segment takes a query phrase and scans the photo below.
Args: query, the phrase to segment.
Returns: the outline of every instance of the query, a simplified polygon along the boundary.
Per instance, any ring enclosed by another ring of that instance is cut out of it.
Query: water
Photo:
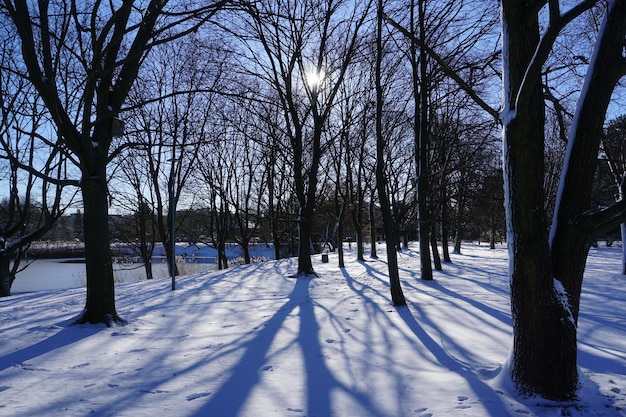
[[[63,289],[83,287],[86,285],[86,276],[84,260],[76,259],[36,259],[23,271],[18,273],[11,290],[12,294],[27,292]],[[216,269],[216,250],[204,244],[192,245],[177,242],[176,251],[180,276],[200,273]],[[145,270],[142,263],[137,261],[137,258],[129,257],[125,260],[113,263],[115,282],[137,282],[145,279]],[[165,259],[163,247],[159,245],[155,250],[153,258],[153,278],[160,278],[170,276]],[[251,256],[257,258],[273,258],[273,247],[263,244],[250,246]],[[226,250],[229,261],[242,256],[241,249],[236,245],[229,245]]]
[[[18,273],[11,289],[12,294],[28,292],[75,288],[84,287],[86,282],[85,262],[77,259],[39,259],[34,261],[24,270]],[[137,282],[146,279],[144,266],[140,263],[114,263],[114,276],[115,282]],[[182,263],[177,265],[181,275],[194,274],[216,269],[216,265],[212,263]],[[158,278],[169,276],[167,263],[156,261],[153,265],[153,277]]]

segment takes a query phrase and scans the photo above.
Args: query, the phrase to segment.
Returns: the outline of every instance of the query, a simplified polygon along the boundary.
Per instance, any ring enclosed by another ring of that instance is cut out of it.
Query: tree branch
[[[460,86],[462,90],[466,92],[478,105],[495,119],[500,121],[500,116],[499,111],[494,109],[481,98],[460,76],[460,75],[449,66],[442,57],[441,57],[431,48],[387,15],[383,13],[384,19],[413,43],[418,45],[421,48],[441,67],[445,74],[451,78]]]

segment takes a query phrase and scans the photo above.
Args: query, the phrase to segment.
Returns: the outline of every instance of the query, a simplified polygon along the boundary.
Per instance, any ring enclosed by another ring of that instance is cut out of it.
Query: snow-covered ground
[[[401,276],[408,307],[396,308],[390,304],[385,259],[358,263],[349,251],[346,269],[338,269],[333,253],[327,265],[314,258],[318,278],[292,278],[297,263],[292,258],[177,278],[177,291],[170,291],[167,278],[117,285],[117,309],[129,324],[111,329],[100,325],[69,325],[84,305],[84,288],[22,294],[0,300],[0,416],[111,416],[284,417],[521,416],[626,416],[626,278],[620,275],[620,248],[592,249],[588,263],[579,326],[579,366],[585,378],[579,403],[551,404],[536,398],[518,398],[503,375],[511,343],[506,248],[490,251],[486,246],[468,246],[430,282],[419,281],[419,253],[409,249],[400,255]]]

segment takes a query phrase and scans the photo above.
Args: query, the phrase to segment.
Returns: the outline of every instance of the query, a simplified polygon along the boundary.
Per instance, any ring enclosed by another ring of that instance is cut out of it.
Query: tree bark
[[[103,163],[98,170],[97,175],[82,174],[81,189],[84,208],[83,219],[87,282],[87,291],[86,304],[83,312],[76,321],[80,323],[96,323],[103,322],[109,326],[125,321],[118,314],[115,306],[114,283],[110,246],[108,222],[108,209],[109,205],[106,181],[106,170]]]
[[[552,228],[551,242],[555,276],[564,286],[568,296],[573,319],[577,323],[584,270],[589,249],[606,229],[619,224],[619,218],[614,219],[608,224],[603,224],[587,215],[591,208],[591,195],[593,187],[593,174],[597,166],[597,155],[603,133],[604,120],[611,96],[618,82],[626,73],[626,63],[623,56],[624,38],[626,34],[626,1],[614,1],[609,4],[607,20],[596,46],[596,50],[588,71],[582,94],[578,104],[577,112],[568,142],[568,162],[562,175]]]
[[[298,266],[297,275],[305,276],[315,274],[312,264],[311,253],[311,221],[301,214],[298,224],[298,236],[299,240],[298,249]]]
[[[437,236],[435,232],[435,224],[433,223],[431,227],[430,240],[430,244],[432,252],[433,257],[433,261],[435,268],[435,270],[440,271],[443,269],[440,255],[438,249],[437,240]]]
[[[541,84],[536,81],[526,92],[527,101],[517,102],[517,93],[525,77],[525,73],[534,55],[539,39],[539,23],[537,13],[533,13],[534,2],[502,1],[504,35],[503,39],[505,107],[503,114],[504,174],[510,268],[511,303],[513,326],[513,348],[510,375],[522,393],[537,394],[555,400],[573,399],[577,384],[576,351],[576,330],[564,305],[559,301],[553,278],[551,253],[548,241],[547,223],[544,211],[543,178],[545,105],[543,99]]]
[[[11,289],[15,276],[11,274],[10,261],[11,263],[11,255],[4,251],[0,251],[0,297],[7,297],[11,295]]]

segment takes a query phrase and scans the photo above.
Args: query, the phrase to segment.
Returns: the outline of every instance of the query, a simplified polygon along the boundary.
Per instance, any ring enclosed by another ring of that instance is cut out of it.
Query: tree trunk
[[[440,255],[438,249],[437,241],[437,237],[434,228],[435,230],[435,226],[433,223],[432,228],[430,235],[430,244],[432,252],[433,257],[433,261],[436,270],[440,271],[443,269]]]
[[[10,262],[11,264],[11,254],[4,251],[0,251],[0,297],[6,297],[11,295],[11,288],[15,277],[11,273]]]
[[[430,244],[431,216],[428,201],[430,192],[428,159],[429,143],[429,124],[428,115],[429,109],[427,79],[427,57],[424,48],[420,48],[419,57],[419,62],[416,62],[415,49],[417,45],[412,45],[413,88],[416,102],[415,111],[415,117],[419,122],[419,129],[417,133],[415,151],[416,156],[418,201],[420,250],[420,257],[421,279],[426,280],[432,280],[433,278],[429,246]],[[424,0],[418,0],[419,37],[425,43],[425,31]],[[418,63],[419,65],[419,77],[418,74]]]
[[[593,174],[597,166],[597,160],[606,112],[613,92],[618,82],[626,73],[623,55],[624,38],[626,34],[626,2],[622,1],[609,2],[607,19],[597,42],[596,47],[577,108],[577,116],[571,128],[567,151],[568,159],[562,175],[552,228],[551,243],[555,277],[562,283],[566,291],[573,321],[577,323],[584,270],[589,249],[594,242],[604,233],[609,231],[623,220],[623,211],[606,217],[599,217],[590,212],[593,183]]]
[[[244,260],[245,264],[249,264],[251,263],[251,259],[249,247],[249,242],[244,236],[240,245],[242,248]]]
[[[351,209],[351,215],[355,229],[355,236],[357,251],[357,261],[364,261],[364,245],[363,226],[362,201],[359,201],[356,206],[356,208]]]
[[[345,267],[344,257],[343,242],[343,220],[341,214],[337,224],[337,245],[338,261],[338,265],[341,269]]]
[[[525,72],[533,56],[539,40],[539,18],[528,2],[502,1],[504,36],[503,40],[505,107],[503,114],[504,174],[510,267],[511,304],[513,325],[513,348],[510,376],[524,394],[537,394],[553,400],[570,400],[574,395],[577,383],[576,352],[576,329],[565,306],[559,301],[558,285],[554,281],[544,205],[543,182],[544,168],[544,104],[541,85],[538,81],[527,92],[527,101],[517,102],[517,92],[525,76]]]
[[[622,264],[621,273],[622,275],[626,275],[626,228],[626,223],[621,223],[620,225],[620,229],[622,244]]]
[[[374,259],[378,259],[376,246],[377,242],[377,233],[375,219],[375,208],[374,191],[372,193],[369,204],[370,229],[370,237],[371,243],[370,254],[370,258]]]
[[[151,258],[149,258],[144,260],[144,267],[146,275],[146,279],[149,280],[154,278],[152,265]]]
[[[108,222],[108,207],[109,207],[105,168],[103,163],[96,176],[83,175],[81,186],[84,207],[83,222],[85,245],[87,288],[86,304],[83,313],[78,319],[77,323],[98,323],[102,322],[110,326],[116,323],[125,322],[118,314],[115,305],[114,282],[110,245]]]
[[[510,262],[511,302],[513,325],[513,347],[511,375],[520,390],[527,394],[538,394],[550,399],[565,400],[573,398],[577,384],[576,351],[576,328],[567,310],[559,300],[559,294],[553,278],[553,271],[544,213],[538,212],[543,206],[542,188],[533,184],[544,184],[541,178],[542,170],[535,168],[541,165],[543,147],[537,142],[529,139],[540,137],[541,133],[535,130],[534,118],[540,115],[531,116],[528,120],[519,113],[514,122],[505,126],[505,156],[507,196],[507,213],[510,229],[508,240]],[[541,107],[542,101],[539,96],[535,106]]]
[[[298,266],[297,275],[301,275],[303,276],[316,274],[312,266],[311,251],[311,224],[310,220],[302,216],[298,223],[299,240],[298,251]]]
[[[397,259],[397,253],[395,249],[397,238],[388,195],[387,192],[387,179],[385,174],[384,157],[384,152],[386,144],[383,136],[382,123],[384,98],[381,82],[381,67],[383,51],[382,38],[383,2],[379,0],[377,10],[377,37],[376,35],[377,48],[375,69],[376,91],[376,148],[377,152],[376,173],[376,181],[381,209],[383,222],[383,228],[386,239],[386,249],[388,260],[388,268],[390,284],[390,289],[392,301],[395,306],[402,306],[406,304],[401,285],[399,274]]]
[[[172,216],[175,216],[175,204],[173,198],[172,192],[169,197],[173,199],[170,203],[170,209],[167,215],[167,226],[163,229],[168,231],[167,236],[164,243],[164,246],[168,268],[170,275],[178,276],[179,274],[178,267],[176,262],[175,243],[171,240],[176,238],[175,237],[176,232],[175,228],[175,224],[173,224],[173,220]]]
[[[281,241],[278,237],[274,232],[272,232],[273,236],[273,240],[274,252],[275,261],[281,259],[281,245],[282,245]]]
[[[448,263],[452,262],[450,255],[449,249],[448,222],[448,202],[445,198],[442,204],[441,221],[441,230],[442,246],[443,258],[444,262]],[[442,192],[446,192],[445,190]]]
[[[459,227],[456,231],[454,239],[454,244],[453,253],[456,254],[461,254],[462,238],[462,229]]]

